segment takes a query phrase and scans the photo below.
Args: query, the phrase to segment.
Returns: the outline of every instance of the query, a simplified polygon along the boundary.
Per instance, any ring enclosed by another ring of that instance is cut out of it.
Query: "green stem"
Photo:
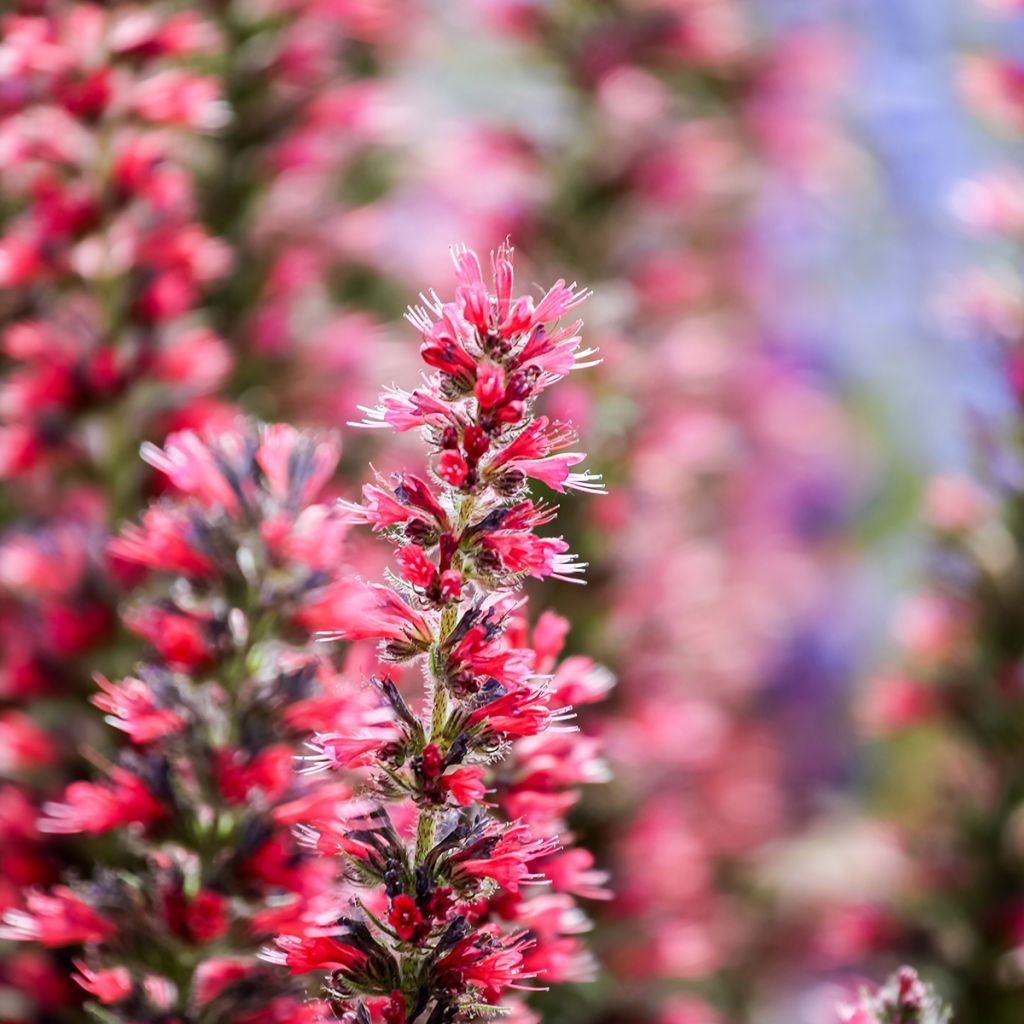
[[[431,677],[433,690],[429,740],[436,741],[443,733],[448,711],[448,703],[444,681],[438,669],[437,656],[439,648],[457,625],[460,609],[458,603],[445,607],[442,613],[438,637],[429,655],[428,670]],[[435,809],[423,806],[419,812],[415,858],[417,866],[422,863],[434,843],[435,821]],[[467,495],[460,502],[455,530],[460,532],[470,520],[475,504],[473,496]]]

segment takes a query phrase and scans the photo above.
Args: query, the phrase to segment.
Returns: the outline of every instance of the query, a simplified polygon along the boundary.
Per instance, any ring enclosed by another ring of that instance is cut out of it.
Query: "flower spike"
[[[361,426],[420,431],[429,452],[425,471],[402,473],[364,485],[361,502],[341,502],[340,514],[347,523],[367,525],[394,547],[394,566],[382,583],[342,580],[304,613],[303,623],[327,640],[377,641],[380,659],[400,667],[372,682],[388,708],[388,720],[318,735],[309,743],[303,772],[364,772],[363,799],[375,801],[375,810],[347,822],[312,820],[300,830],[303,845],[342,860],[356,911],[313,937],[283,933],[265,957],[296,972],[328,971],[327,994],[336,1016],[349,1024],[453,1024],[514,1007],[517,990],[539,990],[546,981],[584,979],[591,971],[577,934],[587,926],[572,893],[602,898],[604,878],[584,851],[564,849],[559,834],[581,783],[601,780],[606,772],[595,741],[564,725],[573,716],[564,694],[598,700],[610,681],[584,657],[560,675],[555,662],[566,625],[548,613],[532,644],[519,591],[528,577],[578,583],[584,569],[559,536],[539,536],[535,531],[553,520],[556,510],[529,497],[529,482],[536,479],[553,490],[600,492],[599,476],[575,470],[584,454],[563,451],[577,440],[574,429],[532,411],[537,395],[580,365],[578,323],[564,331],[556,322],[590,294],[559,281],[538,300],[512,297],[512,249],[504,245],[492,258],[493,290],[488,290],[477,254],[461,246],[451,250],[458,284],[451,303],[429,291],[406,317],[422,336],[421,357],[431,370],[413,392],[388,387]],[[408,688],[414,663],[423,668],[422,692]]]

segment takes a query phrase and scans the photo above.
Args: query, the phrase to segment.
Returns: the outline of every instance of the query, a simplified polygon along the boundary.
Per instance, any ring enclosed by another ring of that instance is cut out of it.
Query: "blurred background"
[[[590,565],[587,588],[547,587],[543,599],[574,622],[567,648],[607,663],[619,683],[581,724],[605,743],[610,781],[588,788],[573,825],[613,880],[614,900],[591,906],[597,979],[536,998],[550,1024],[828,1024],[840,994],[909,960],[951,999],[964,1022],[1007,1024],[1024,1019],[1024,849],[1016,676],[1019,658],[1015,425],[1024,372],[1016,349],[1024,316],[1018,245],[1024,226],[1024,180],[1015,169],[1024,114],[1024,5],[1011,0],[489,0],[460,5],[414,0],[235,0],[92,5],[65,0],[8,0],[0,48],[0,311],[5,327],[0,403],[0,865],[0,906],[16,906],[24,886],[51,881],[61,864],[23,812],[81,769],[79,749],[100,718],[88,705],[92,671],[124,671],[136,651],[112,611],[129,585],[103,555],[106,536],[138,512],[152,488],[137,447],[182,426],[215,426],[242,412],[342,430],[341,489],[354,493],[369,471],[402,465],[401,447],[347,426],[384,384],[415,385],[417,338],[400,317],[422,289],[448,290],[453,242],[485,252],[511,238],[522,283],[575,280],[595,291],[583,314],[604,362],[562,388],[549,412],[576,425],[610,495],[562,502],[566,534]],[[52,960],[16,949],[0,971],[0,1019],[74,1020]]]

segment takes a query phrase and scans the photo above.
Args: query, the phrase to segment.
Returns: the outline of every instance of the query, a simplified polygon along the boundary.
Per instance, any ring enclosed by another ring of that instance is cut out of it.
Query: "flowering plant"
[[[913,968],[903,967],[891,977],[874,993],[863,991],[854,1004],[840,1008],[840,1018],[843,1024],[948,1024],[951,1018],[950,1012],[929,987],[922,983]]]
[[[318,802],[326,813],[350,813],[350,794],[343,782],[319,786],[294,770],[300,736],[343,720],[362,721],[358,694],[346,696],[327,660],[306,648],[297,626],[324,586],[339,578],[345,524],[335,508],[315,502],[338,458],[338,445],[330,439],[303,436],[287,425],[259,427],[244,422],[205,440],[190,431],[171,434],[164,447],[144,446],[144,458],[165,475],[174,493],[156,502],[112,544],[111,555],[125,565],[153,571],[156,592],[128,608],[124,622],[152,646],[154,654],[119,683],[98,677],[100,691],[92,700],[130,741],[114,763],[103,763],[96,781],[76,781],[45,807],[41,828],[48,833],[119,837],[90,878],[27,893],[25,907],[7,911],[2,935],[54,947],[85,945],[75,979],[91,994],[101,1020],[224,1020],[256,1022],[302,1017],[304,993],[255,959],[261,942],[317,912],[332,913],[333,867],[298,848],[291,829]]]
[[[384,662],[422,665],[426,707],[403,693],[390,672],[373,678],[390,716],[378,726],[319,734],[311,744],[309,769],[367,770],[366,796],[376,800],[372,809],[346,820],[320,815],[303,831],[308,845],[340,858],[353,891],[352,911],[321,932],[280,935],[266,957],[297,972],[329,970],[327,993],[341,1019],[440,1022],[475,1018],[535,978],[578,977],[580,957],[573,938],[581,923],[568,892],[602,896],[602,879],[585,852],[561,850],[553,829],[561,790],[594,774],[595,753],[583,737],[575,758],[543,735],[570,718],[563,699],[594,700],[607,688],[607,676],[588,662],[565,665],[551,677],[549,652],[561,646],[560,623],[549,616],[526,645],[518,592],[526,577],[572,579],[581,571],[561,538],[537,536],[556,511],[528,496],[531,478],[558,490],[600,491],[598,477],[575,469],[584,455],[565,451],[575,437],[570,427],[533,413],[536,397],[594,354],[580,345],[579,322],[560,327],[558,321],[586,296],[560,280],[539,300],[513,297],[512,250],[504,245],[493,257],[494,291],[489,293],[475,253],[455,250],[456,301],[443,303],[434,295],[408,317],[423,333],[422,359],[434,371],[412,392],[389,388],[364,425],[421,430],[432,456],[425,476],[405,472],[365,485],[362,502],[342,505],[350,522],[368,524],[395,546],[396,569],[379,582],[341,580],[305,617],[333,639],[377,641]],[[523,899],[546,876],[564,891]]]

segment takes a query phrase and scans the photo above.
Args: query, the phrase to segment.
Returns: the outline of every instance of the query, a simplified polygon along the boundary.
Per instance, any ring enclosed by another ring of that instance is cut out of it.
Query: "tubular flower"
[[[149,582],[134,609],[134,620],[161,623],[151,637],[155,654],[121,682],[100,677],[95,703],[127,738],[125,748],[97,781],[76,781],[46,806],[38,828],[50,833],[109,833],[125,846],[116,869],[98,866],[89,880],[30,893],[24,908],[7,911],[0,937],[54,946],[88,945],[74,978],[111,1020],[193,1019],[196,1006],[209,1021],[240,1020],[271,998],[283,1020],[305,1011],[303,989],[258,961],[260,945],[287,925],[293,938],[281,958],[293,971],[354,968],[364,964],[364,953],[315,934],[320,919],[335,917],[344,902],[338,866],[304,845],[292,830],[298,812],[341,820],[366,812],[345,782],[305,775],[297,758],[311,727],[330,737],[344,727],[380,746],[400,733],[388,722],[381,723],[380,701],[346,685],[327,661],[305,645],[295,646],[285,639],[324,590],[342,584],[340,565],[328,570],[286,542],[282,531],[306,529],[304,513],[318,509],[320,544],[334,550],[347,527],[340,509],[314,505],[339,456],[332,439],[302,435],[289,427],[240,423],[212,438],[179,433],[163,449],[144,452],[177,485],[113,546],[119,558],[150,570]],[[331,764],[341,765],[339,737]],[[159,973],[174,963],[173,977]],[[360,761],[349,753],[344,766]]]
[[[558,811],[538,813],[515,766],[541,785],[560,791],[558,805],[569,808],[578,782],[598,780],[596,741],[565,732],[565,742],[530,752],[520,738],[537,738],[570,715],[551,683],[564,628],[555,643],[548,615],[543,650],[532,647],[518,592],[525,576],[567,578],[579,571],[562,539],[533,533],[555,513],[528,498],[528,479],[548,479],[559,491],[581,482],[567,473],[583,456],[572,453],[557,471],[533,470],[576,437],[570,427],[532,415],[535,396],[593,353],[580,351],[579,324],[563,330],[554,322],[586,296],[561,282],[537,303],[511,297],[512,253],[504,246],[493,257],[493,293],[486,288],[476,254],[457,248],[455,302],[432,301],[408,317],[424,336],[420,355],[434,373],[414,392],[386,391],[365,425],[421,430],[431,454],[426,473],[402,472],[363,487],[363,503],[343,502],[340,513],[348,522],[366,524],[395,546],[395,568],[384,583],[341,582],[304,614],[303,622],[329,639],[377,640],[379,656],[398,668],[370,678],[388,716],[369,727],[319,734],[309,743],[308,770],[363,771],[365,811],[348,823],[317,813],[300,830],[305,845],[341,858],[356,896],[351,909],[309,945],[283,933],[266,958],[297,970],[328,969],[327,994],[342,1021],[444,1022],[476,1019],[488,1004],[509,1000],[534,979],[583,977],[588,963],[577,936],[587,925],[567,889],[545,890],[544,862],[555,862],[562,849]],[[417,661],[425,667],[427,706],[407,692]],[[590,700],[582,664],[562,686]],[[543,916],[529,911],[536,900],[556,898],[560,912]]]
[[[115,930],[113,924],[95,911],[86,899],[65,886],[58,886],[48,893],[37,891],[28,893],[25,910],[9,911],[4,920],[0,933],[3,937],[21,941],[28,940],[55,947],[90,942],[101,942]]]

